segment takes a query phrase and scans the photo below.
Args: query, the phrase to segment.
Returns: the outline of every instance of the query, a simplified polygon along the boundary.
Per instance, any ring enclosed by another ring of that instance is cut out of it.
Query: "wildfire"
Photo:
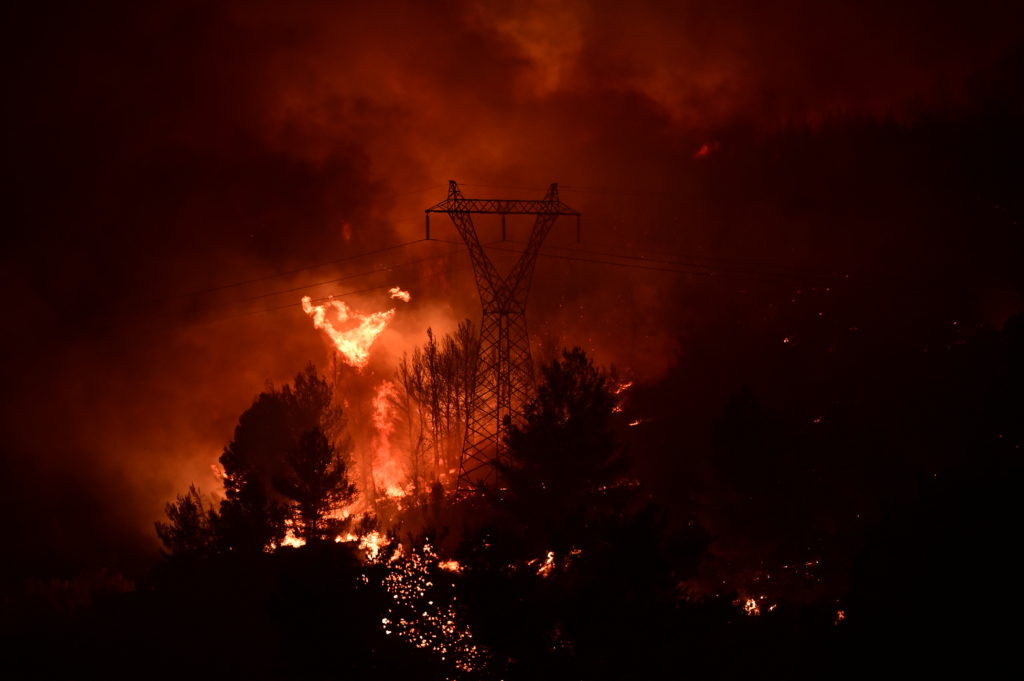
[[[411,301],[411,294],[407,291],[403,290],[399,287],[396,286],[389,289],[389,294],[392,299],[397,299],[407,303]]]
[[[305,540],[296,536],[293,528],[289,527],[287,530],[286,535],[281,544],[283,546],[287,546],[297,548],[304,546],[307,542]]]
[[[395,314],[393,309],[363,315],[353,311],[344,302],[331,299],[320,305],[314,304],[309,296],[303,296],[301,300],[304,312],[312,318],[315,328],[323,330],[332,341],[341,357],[351,366],[360,369],[367,364],[371,347]],[[408,299],[392,294],[392,298]],[[406,296],[410,294],[398,290]]]
[[[407,557],[389,560],[388,573],[384,580],[384,586],[392,598],[391,606],[381,620],[385,634],[394,635],[417,648],[429,650],[442,661],[451,664],[458,673],[467,674],[480,671],[488,664],[489,653],[473,642],[473,634],[468,624],[462,622],[455,594],[436,582],[437,573],[431,568],[434,564],[442,566],[429,543],[420,550],[412,549]]]
[[[359,548],[366,552],[367,558],[371,561],[376,561],[383,547],[387,546],[389,540],[387,536],[375,531],[363,535],[359,539]]]
[[[548,551],[544,562],[538,567],[537,574],[542,577],[549,577],[554,568],[554,551]]]
[[[377,432],[375,443],[373,467],[376,480],[384,489],[387,496],[397,498],[405,496],[407,492],[402,483],[405,478],[401,458],[392,448],[391,439],[394,429],[394,401],[397,395],[397,387],[393,382],[385,380],[378,385],[372,403],[373,408],[372,419]]]

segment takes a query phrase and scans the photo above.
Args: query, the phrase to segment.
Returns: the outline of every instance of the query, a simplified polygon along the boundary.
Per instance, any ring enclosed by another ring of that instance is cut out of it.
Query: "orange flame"
[[[407,291],[403,290],[396,286],[389,289],[389,293],[391,298],[400,300],[407,303],[411,301],[411,294]]]
[[[307,542],[294,534],[294,528],[289,527],[286,532],[286,535],[281,544],[283,546],[287,546],[297,548],[304,546]]]
[[[377,531],[372,531],[359,538],[359,549],[365,551],[367,558],[371,561],[375,561],[378,557],[381,551],[390,541],[387,536]]]
[[[378,432],[374,456],[374,472],[379,484],[383,486],[388,497],[401,497],[407,495],[402,483],[405,476],[399,453],[393,451],[390,439],[395,427],[394,416],[394,400],[397,395],[397,388],[393,382],[384,380],[377,388],[373,401],[373,423]]]
[[[549,577],[554,568],[554,551],[548,551],[545,560],[537,570],[537,574],[542,577]]]
[[[333,342],[344,361],[353,367],[362,368],[368,363],[370,349],[376,339],[385,328],[395,313],[394,309],[363,315],[353,312],[343,301],[329,300],[322,305],[313,304],[310,296],[303,296],[301,300],[304,312],[312,318],[315,328],[323,330]],[[342,328],[350,321],[356,322],[354,327]],[[334,311],[334,320],[329,315],[329,311]]]

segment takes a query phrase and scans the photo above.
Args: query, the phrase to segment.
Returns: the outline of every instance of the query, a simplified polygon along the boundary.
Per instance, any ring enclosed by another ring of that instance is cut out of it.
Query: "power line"
[[[542,257],[558,259],[575,262],[607,265],[617,267],[662,272],[708,276],[714,276],[720,274],[758,279],[770,279],[778,281],[803,281],[796,278],[760,272],[739,270],[692,263],[685,263],[677,261],[658,261],[650,260],[656,265],[648,265],[636,263],[629,263],[544,252],[539,252]],[[635,256],[612,253],[603,253],[591,251],[579,251],[587,254],[613,258],[623,258],[639,260],[648,260],[641,256]],[[514,248],[503,248],[498,246],[488,245],[490,249],[512,253],[521,253],[524,251]],[[449,244],[459,244],[455,240],[435,239]],[[679,269],[683,267],[695,268],[697,269]],[[674,266],[659,266],[661,265],[676,265]]]
[[[427,240],[423,238],[396,244],[378,249],[336,259],[313,264],[286,271],[278,272],[246,280],[243,280],[183,294],[183,297],[200,295],[210,293],[293,274],[329,265],[341,263],[406,247]]]
[[[389,271],[399,268],[450,257],[453,252],[450,251],[442,254],[391,265],[383,265],[374,269],[355,273],[336,278],[314,282],[290,288],[276,290],[244,298],[241,298],[212,305],[211,307],[220,307],[267,298],[288,293],[292,293],[316,287]]]
[[[744,276],[758,276],[777,279],[798,281],[795,275],[800,275],[813,278],[833,278],[838,276],[834,273],[812,272],[776,272],[752,269],[745,269],[737,265],[721,263],[729,263],[728,259],[717,259],[697,256],[690,256],[697,260],[705,260],[708,264],[697,262],[691,262],[636,255],[595,251],[574,248],[553,246],[555,248],[573,253],[632,260],[683,267],[690,267],[721,272],[727,274],[732,273]],[[560,257],[553,254],[543,254],[549,257]]]

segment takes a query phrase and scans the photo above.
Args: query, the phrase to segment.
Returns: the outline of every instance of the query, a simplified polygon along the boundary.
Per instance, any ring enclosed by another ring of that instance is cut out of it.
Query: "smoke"
[[[384,359],[394,360],[431,326],[440,333],[479,311],[464,249],[444,242],[414,243],[362,258],[342,259],[422,238],[422,210],[443,198],[448,178],[460,180],[467,196],[541,196],[548,182],[561,182],[563,200],[584,213],[582,246],[568,223],[556,226],[549,245],[648,255],[685,254],[700,264],[723,264],[764,281],[765,255],[775,269],[855,267],[891,247],[882,224],[860,244],[848,228],[869,221],[872,205],[837,217],[835,206],[860,205],[863,186],[796,211],[812,192],[785,186],[778,169],[794,167],[800,179],[819,175],[783,137],[795,130],[827,129],[830,121],[879,121],[908,126],[932,116],[969,116],[979,105],[974,96],[1020,43],[1012,5],[975,8],[927,3],[673,3],[343,3],[130,3],[27,12],[10,23],[13,101],[4,114],[13,231],[3,257],[5,300],[9,303],[7,439],[11,507],[27,506],[48,519],[26,530],[24,540],[52,547],[55,562],[99,544],[105,561],[127,534],[145,543],[164,503],[192,481],[215,488],[209,467],[229,439],[236,419],[267,381],[287,382],[309,358],[325,366],[325,347],[299,306],[299,298],[362,292],[343,299],[363,314],[383,309],[388,287],[410,290],[414,300],[380,339]],[[714,307],[720,280],[692,266],[687,274],[583,263],[541,258],[528,317],[534,335],[585,349],[643,379],[660,377],[685,352],[680,333]],[[72,514],[54,502],[57,493],[72,507],[102,507],[83,540],[62,548],[57,537],[74,536]],[[511,247],[522,248],[530,222],[512,220]],[[838,165],[883,163],[849,148]],[[478,222],[483,241],[497,239],[496,222]],[[455,241],[455,229],[438,220],[435,236]],[[913,197],[932,198],[934,185],[921,183]],[[818,231],[824,214],[833,225],[827,236]],[[68,482],[54,493],[54,474]]]

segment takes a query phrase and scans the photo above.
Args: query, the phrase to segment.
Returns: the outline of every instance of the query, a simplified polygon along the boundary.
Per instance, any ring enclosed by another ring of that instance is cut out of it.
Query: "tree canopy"
[[[344,435],[345,421],[341,408],[333,403],[333,388],[309,363],[295,378],[294,386],[268,387],[241,416],[233,438],[219,459],[224,470],[225,498],[221,505],[221,529],[225,546],[232,551],[260,551],[283,540],[290,519],[303,531],[319,533],[323,516],[333,504],[350,494],[344,460],[351,448],[350,440]]]

